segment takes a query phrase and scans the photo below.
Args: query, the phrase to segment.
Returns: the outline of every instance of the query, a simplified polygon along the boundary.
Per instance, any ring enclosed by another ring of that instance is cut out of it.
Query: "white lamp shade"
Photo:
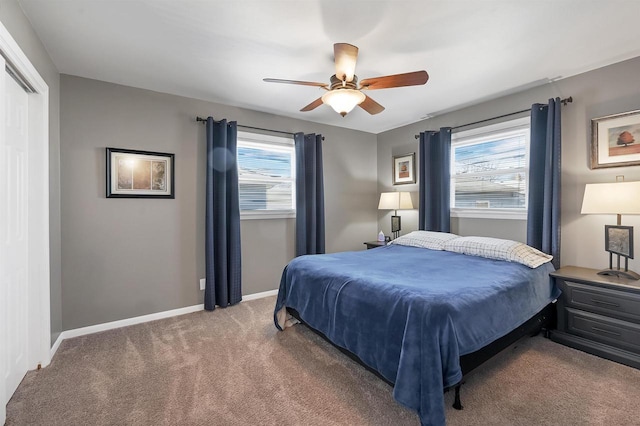
[[[409,209],[413,209],[414,207],[412,203],[411,196],[409,192],[388,192],[386,193],[381,193],[378,209],[383,210],[392,210]]]
[[[640,214],[640,181],[635,182],[620,182],[612,183],[586,184],[581,213],[584,214]]]
[[[352,111],[355,106],[361,103],[365,100],[365,96],[361,91],[350,89],[336,89],[326,92],[322,97],[323,103],[330,105],[335,111],[343,116]]]

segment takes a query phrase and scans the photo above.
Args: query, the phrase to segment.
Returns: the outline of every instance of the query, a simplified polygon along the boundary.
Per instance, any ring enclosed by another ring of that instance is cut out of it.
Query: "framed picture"
[[[402,155],[393,157],[393,185],[406,184],[411,184],[416,183],[415,153]]]
[[[591,167],[593,169],[599,168],[628,166],[640,165],[640,110],[639,110],[596,118],[591,120],[592,124]]]
[[[106,148],[106,198],[175,198],[174,183],[174,154],[111,148]]]
[[[391,232],[397,232],[401,230],[401,217],[399,216],[394,216],[391,216]]]
[[[605,225],[605,250],[610,252],[616,254],[633,259],[634,257],[633,230],[633,226]]]

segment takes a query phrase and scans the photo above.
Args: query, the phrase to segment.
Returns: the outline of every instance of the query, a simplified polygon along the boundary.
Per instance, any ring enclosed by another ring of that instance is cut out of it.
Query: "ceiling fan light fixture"
[[[358,90],[350,89],[335,89],[325,93],[322,97],[322,101],[333,108],[338,113],[344,117],[347,113],[351,112],[354,108],[365,100],[365,95]]]

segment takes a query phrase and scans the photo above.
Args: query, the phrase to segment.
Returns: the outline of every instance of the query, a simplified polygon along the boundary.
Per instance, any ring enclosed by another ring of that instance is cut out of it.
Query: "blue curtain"
[[[214,310],[216,306],[225,307],[241,301],[241,254],[238,173],[237,166],[237,122],[215,121],[209,116],[206,123],[207,153],[205,237],[206,283],[204,302],[206,310]]]
[[[325,253],[325,227],[323,173],[322,158],[322,135],[297,133],[294,135],[296,162],[296,256],[311,254],[320,254]]]
[[[527,227],[527,244],[544,252],[554,256],[552,263],[558,269],[560,265],[560,229],[561,149],[561,98],[550,99],[548,104],[533,104],[531,110],[530,160],[529,169],[529,185]]]
[[[419,230],[450,232],[450,173],[451,139],[451,128],[442,128],[438,131],[426,131],[420,133],[419,158]]]

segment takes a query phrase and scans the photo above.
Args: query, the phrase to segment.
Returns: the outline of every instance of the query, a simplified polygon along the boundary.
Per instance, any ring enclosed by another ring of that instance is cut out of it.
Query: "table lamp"
[[[391,216],[391,230],[394,239],[398,237],[401,229],[401,218],[397,214],[397,210],[402,209],[414,209],[411,199],[411,196],[409,192],[388,192],[386,193],[381,193],[378,209],[381,210],[394,210],[395,212],[393,216]]]
[[[640,279],[640,275],[628,269],[628,258],[634,259],[633,226],[621,226],[621,215],[626,214],[640,215],[640,181],[638,182],[623,182],[592,184],[586,184],[581,213],[585,214],[617,214],[617,225],[605,225],[605,250],[609,252],[609,268],[597,273],[601,275],[613,275],[635,280]],[[617,267],[613,268],[613,254],[617,254]],[[624,270],[620,266],[620,257],[624,257],[625,261]]]

